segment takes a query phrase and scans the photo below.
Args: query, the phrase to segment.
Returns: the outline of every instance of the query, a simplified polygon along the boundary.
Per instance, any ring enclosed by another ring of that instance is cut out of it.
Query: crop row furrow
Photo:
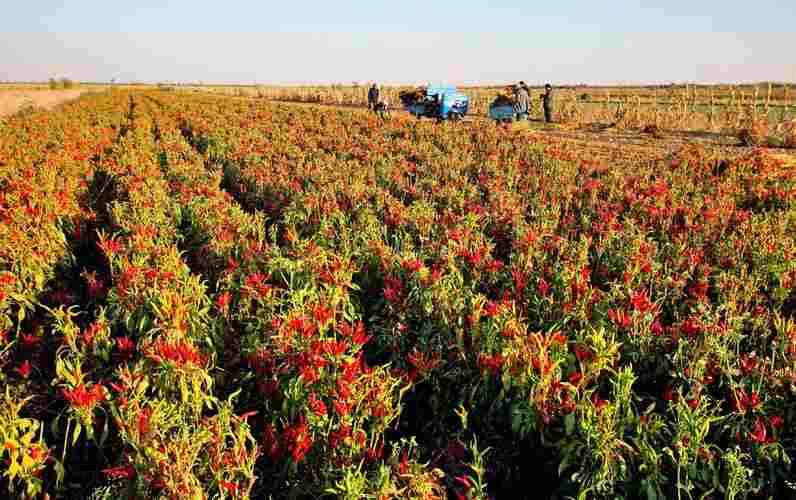
[[[200,278],[190,272],[178,247],[181,205],[171,197],[170,183],[162,174],[150,106],[133,96],[126,129],[100,167],[111,182],[110,227],[99,233],[98,244],[109,263],[112,285],[107,292],[107,304],[89,328],[80,329],[71,310],[56,311],[56,330],[64,340],[57,357],[55,381],[69,404],[59,428],[65,437],[63,457],[71,457],[74,450],[99,447],[111,482],[97,490],[136,497],[201,491],[223,494],[225,484],[234,484],[245,490],[253,487],[253,466],[257,451],[245,421],[234,415],[231,405],[214,397],[212,372],[216,353],[213,341],[215,324],[209,316],[210,303]],[[223,470],[211,468],[211,464],[234,450],[234,463]],[[122,477],[134,480],[124,484],[113,481]],[[181,457],[194,457],[187,462]]]
[[[94,221],[91,202],[97,177],[96,167],[121,130],[128,102],[110,96],[95,96],[65,105],[58,113],[41,113],[20,121],[11,120],[0,141],[3,145],[0,154],[0,212],[3,220],[0,228],[0,367],[15,367],[9,380],[4,372],[0,373],[0,380],[8,383],[1,411],[0,426],[4,427],[6,440],[32,456],[34,460],[23,460],[24,454],[9,458],[11,468],[16,470],[9,479],[10,485],[21,480],[31,496],[40,489],[46,476],[41,475],[47,448],[44,440],[17,441],[18,424],[43,431],[38,438],[51,437],[51,423],[63,406],[50,382],[56,370],[54,359],[60,338],[49,336],[54,318],[47,312],[65,305],[87,307],[87,289],[96,275],[83,266],[90,267],[92,254],[90,228]],[[23,408],[30,420],[16,419],[7,412]],[[21,399],[28,394],[37,394],[37,398]],[[71,470],[81,476],[80,466]]]
[[[385,433],[400,411],[400,388],[404,383],[386,367],[370,367],[363,357],[362,346],[369,340],[350,292],[353,273],[352,263],[315,246],[309,241],[295,241],[278,246],[265,238],[265,220],[259,212],[247,213],[229,204],[229,196],[220,191],[217,169],[201,167],[203,158],[196,156],[194,167],[179,171],[200,173],[191,180],[184,176],[185,197],[196,216],[191,218],[197,241],[206,241],[199,252],[210,274],[214,264],[221,264],[223,272],[215,271],[217,287],[216,304],[231,329],[238,333],[242,365],[241,380],[244,390],[241,397],[260,412],[258,423],[266,445],[262,488],[269,492],[298,473],[317,478],[293,490],[320,493],[333,486],[341,476],[340,466],[353,467],[363,458],[370,463],[384,461]],[[193,129],[186,136],[195,145],[210,144],[226,148],[216,137],[201,135]],[[202,199],[213,192],[227,204]],[[204,160],[216,164],[226,162],[228,158],[218,156]],[[196,109],[180,109],[183,120]],[[282,468],[285,458],[292,466],[287,472]],[[392,453],[396,456],[403,448],[396,443]],[[212,185],[201,183],[213,177]]]

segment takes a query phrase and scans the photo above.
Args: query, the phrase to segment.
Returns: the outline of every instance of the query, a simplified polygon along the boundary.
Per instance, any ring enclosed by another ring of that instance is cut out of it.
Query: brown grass
[[[796,93],[791,85],[776,84],[772,85],[761,84],[757,86],[748,85],[599,87],[591,86],[555,87],[555,120],[572,126],[603,124],[622,129],[639,130],[652,123],[661,130],[724,132],[737,135],[742,127],[740,122],[750,113],[764,120],[768,133],[780,123],[792,119],[796,111]],[[329,104],[341,106],[366,106],[367,85],[291,86],[201,86],[181,85],[180,89],[199,92],[207,92],[280,101]],[[471,86],[461,88],[470,98],[470,116],[486,116],[488,107],[502,87]],[[542,112],[538,97],[543,88],[531,87],[531,116],[540,117]],[[384,86],[381,93],[390,103],[398,103],[398,93],[409,88]]]
[[[783,128],[784,142],[784,147],[792,149],[796,149],[796,120],[793,120],[788,123],[784,124]]]
[[[61,103],[78,97],[89,90],[88,88],[79,88],[67,90],[21,89],[4,89],[0,88],[0,117],[9,116],[22,110],[31,108],[38,109],[49,109]]]

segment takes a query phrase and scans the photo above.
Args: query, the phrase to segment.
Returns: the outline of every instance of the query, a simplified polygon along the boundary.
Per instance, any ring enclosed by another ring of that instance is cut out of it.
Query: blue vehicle
[[[402,94],[401,99],[405,109],[411,114],[418,118],[426,117],[435,119],[456,121],[460,120],[467,114],[469,106],[469,97],[465,94],[458,92],[455,86],[430,86],[412,93]]]
[[[497,122],[500,123],[505,123],[512,122],[517,118],[517,113],[512,104],[501,103],[493,102],[489,108],[489,116]]]

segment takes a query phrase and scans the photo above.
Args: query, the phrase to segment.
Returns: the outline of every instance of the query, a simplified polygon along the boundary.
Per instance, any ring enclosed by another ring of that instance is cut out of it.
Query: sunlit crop
[[[385,122],[361,110],[344,111],[184,93],[119,91],[80,99],[56,111],[9,119],[0,134],[0,492],[14,496],[116,498],[462,498],[645,498],[789,498],[796,450],[796,188],[794,167],[759,150],[739,158],[721,158],[694,147],[663,158],[610,162],[486,122],[438,125],[399,117]]]

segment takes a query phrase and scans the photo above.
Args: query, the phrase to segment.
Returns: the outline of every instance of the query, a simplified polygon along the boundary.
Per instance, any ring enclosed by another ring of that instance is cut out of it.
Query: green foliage
[[[384,124],[359,111],[328,111],[177,92],[132,92],[120,89],[68,104],[56,112],[11,118],[0,131],[0,216],[0,379],[8,390],[0,414],[0,470],[12,491],[66,496],[73,485],[93,487],[92,498],[322,498],[500,498],[517,489],[560,498],[779,498],[788,491],[794,453],[796,226],[793,169],[759,152],[725,161],[693,147],[654,162],[603,164],[561,144],[529,144],[527,136],[476,122],[467,129],[395,119]]]

